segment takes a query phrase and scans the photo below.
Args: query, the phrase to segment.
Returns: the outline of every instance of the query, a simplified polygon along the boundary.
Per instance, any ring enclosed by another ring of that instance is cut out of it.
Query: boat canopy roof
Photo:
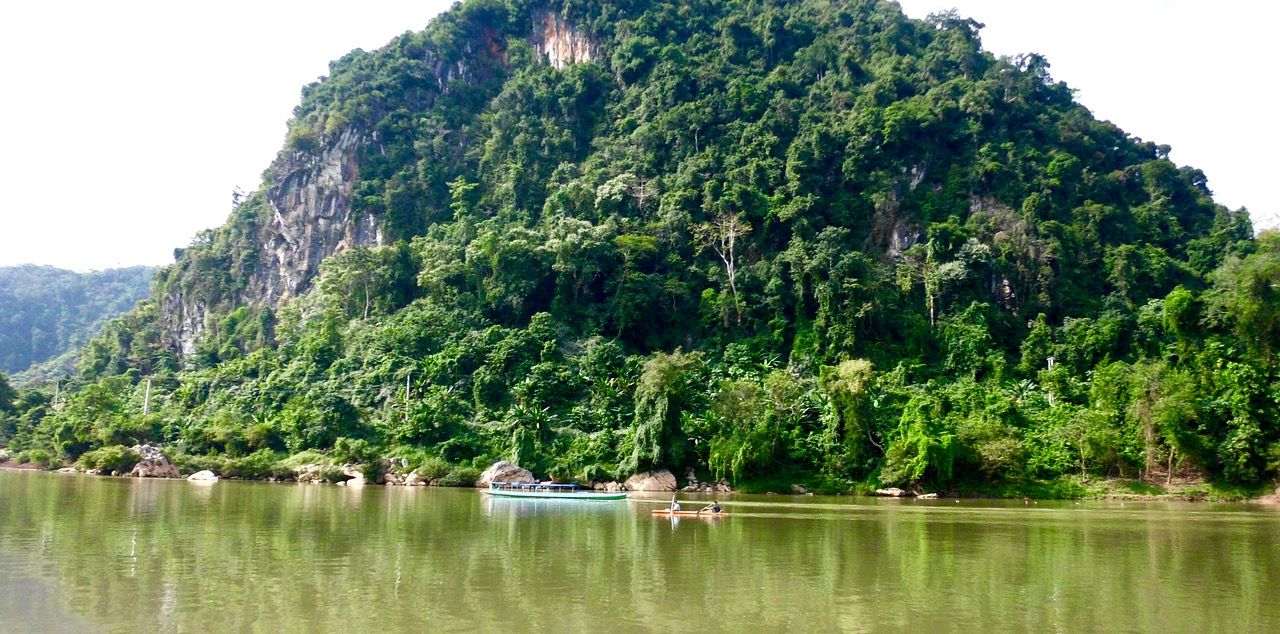
[[[534,490],[560,490],[564,491],[582,488],[581,485],[569,483],[544,483],[536,482],[532,483],[516,482],[490,482],[490,489]]]

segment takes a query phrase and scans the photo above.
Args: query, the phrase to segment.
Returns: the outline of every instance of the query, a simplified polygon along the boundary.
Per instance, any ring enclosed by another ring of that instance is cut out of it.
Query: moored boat
[[[497,497],[547,499],[604,501],[613,500],[626,500],[629,494],[625,492],[603,492],[591,490],[576,484],[528,483],[491,482],[489,488],[484,490],[486,494]]]

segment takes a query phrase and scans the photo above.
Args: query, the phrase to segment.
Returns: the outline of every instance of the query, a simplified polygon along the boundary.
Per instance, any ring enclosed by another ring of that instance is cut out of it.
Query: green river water
[[[1248,505],[907,501],[815,496],[729,496],[721,519],[677,521],[651,516],[655,501],[579,502],[492,499],[472,490],[221,482],[213,485],[0,470],[0,632],[233,632],[644,631],[692,628],[701,631],[1280,632],[1280,508]]]

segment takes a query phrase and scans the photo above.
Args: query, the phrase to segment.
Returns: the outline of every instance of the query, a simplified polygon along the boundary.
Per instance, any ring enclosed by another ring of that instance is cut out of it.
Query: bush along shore
[[[344,484],[350,483],[412,486],[481,487],[492,481],[536,482],[532,472],[505,461],[498,461],[485,470],[469,465],[453,465],[439,458],[419,453],[392,457],[337,455],[308,451],[288,456],[262,450],[240,457],[191,455],[183,453],[168,454],[161,448],[149,445],[113,445],[85,452],[73,463],[67,463],[45,450],[35,450],[13,453],[0,448],[0,469],[45,470],[93,475],[150,478],[186,478],[196,481],[216,481],[221,479]],[[676,478],[667,470],[635,474],[624,483],[613,481],[576,483],[586,487],[604,490],[677,491]],[[682,492],[733,492],[725,481],[713,483],[699,482],[691,471]]]
[[[0,468],[56,470],[63,472],[78,472],[92,475],[177,478],[210,471],[216,478],[278,482],[303,482],[344,483],[354,479],[369,483],[459,487],[474,487],[482,471],[467,465],[452,465],[438,458],[422,456],[353,460],[349,457],[308,451],[288,456],[267,450],[261,450],[242,456],[196,455],[178,452],[170,453],[150,445],[112,445],[86,452],[73,462],[67,462],[45,450],[39,449],[14,453],[0,449]]]
[[[149,445],[115,445],[89,451],[70,464],[42,449],[14,453],[0,448],[0,469],[41,470],[106,476],[164,478],[187,478],[194,481],[243,480],[278,482],[391,485],[395,486],[483,487],[490,481],[536,481],[532,473],[501,460],[483,472],[476,466],[451,464],[440,458],[419,453],[359,460],[313,451],[287,455],[263,450],[239,457],[170,454]],[[724,481],[701,481],[692,469],[680,481],[666,469],[634,474],[624,482],[613,481],[575,482],[585,487],[601,490],[668,491],[727,494],[738,492],[793,495],[848,494],[907,499],[974,498],[1071,499],[1082,500],[1219,502],[1246,501],[1280,504],[1280,489],[1227,487],[1210,483],[1192,473],[1144,480],[1073,475],[1054,480],[996,486],[978,482],[941,492],[893,487],[874,488],[870,482],[847,491],[813,490],[801,483],[783,484],[780,480],[753,482],[736,489]]]

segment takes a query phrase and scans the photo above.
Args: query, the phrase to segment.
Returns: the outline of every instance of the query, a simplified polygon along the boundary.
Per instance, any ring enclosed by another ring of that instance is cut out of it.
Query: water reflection
[[[652,516],[656,503],[504,499],[458,490],[221,482],[209,488],[181,482],[0,473],[0,630],[20,619],[45,623],[41,630],[283,631],[640,630],[698,618],[700,630],[983,630],[1280,631],[1280,621],[1271,600],[1280,588],[1280,516],[1275,509],[1228,505],[1141,505],[891,502],[844,498],[736,497],[725,504],[731,515],[712,520]]]

